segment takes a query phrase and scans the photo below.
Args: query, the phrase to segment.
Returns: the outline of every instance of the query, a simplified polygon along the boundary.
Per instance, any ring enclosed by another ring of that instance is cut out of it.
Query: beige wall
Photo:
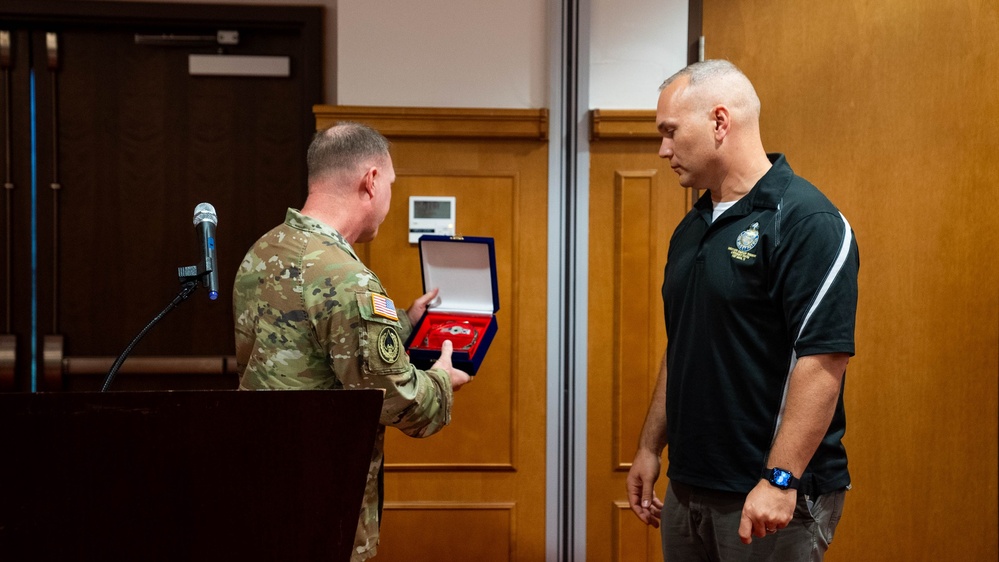
[[[548,3],[531,0],[505,0],[499,3],[465,2],[458,0],[432,0],[397,2],[388,0],[167,0],[172,3],[261,5],[308,5],[324,7],[324,99],[316,103],[369,106],[538,108],[547,106],[548,51],[547,20]],[[149,0],[112,0],[145,2]]]
[[[559,2],[534,0],[503,0],[499,2],[448,0],[244,0],[168,0],[176,3],[267,5],[317,5],[325,7],[324,42],[325,99],[316,103],[362,106],[535,109],[549,106],[553,9],[558,9]],[[591,21],[585,23],[582,39],[590,62],[587,73],[592,107],[654,108],[654,92],[663,79],[683,66],[686,56],[687,0],[590,0]]]
[[[999,370],[999,264],[992,249],[999,234],[999,213],[993,207],[999,193],[999,143],[993,129],[999,121],[999,5],[993,0],[905,0],[828,2],[761,0],[750,6],[726,0],[705,0],[704,13],[707,58],[729,58],[742,67],[758,87],[763,106],[763,134],[767,150],[786,152],[793,168],[823,189],[848,217],[856,231],[861,257],[857,352],[847,371],[846,399],[849,424],[846,439],[854,485],[829,560],[997,560],[997,374]]]

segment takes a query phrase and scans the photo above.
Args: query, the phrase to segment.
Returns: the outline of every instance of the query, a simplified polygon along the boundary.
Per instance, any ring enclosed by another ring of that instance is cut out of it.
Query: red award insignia
[[[445,340],[451,340],[454,349],[464,350],[468,350],[472,348],[478,339],[478,329],[469,322],[447,321],[431,327],[422,343],[422,347],[438,349],[442,346]]]

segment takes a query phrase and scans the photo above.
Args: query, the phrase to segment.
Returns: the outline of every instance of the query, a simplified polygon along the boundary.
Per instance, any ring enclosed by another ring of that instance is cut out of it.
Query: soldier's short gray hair
[[[372,158],[388,156],[390,143],[383,135],[371,127],[356,122],[344,121],[316,133],[309,147],[307,155],[308,176],[310,181],[326,174],[346,170],[353,170]]]

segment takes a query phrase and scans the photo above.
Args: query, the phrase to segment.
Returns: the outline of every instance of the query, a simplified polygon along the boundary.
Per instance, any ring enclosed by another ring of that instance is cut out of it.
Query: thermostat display
[[[420,237],[426,234],[451,236],[455,235],[456,211],[455,197],[411,196],[409,200],[409,243],[417,243]]]

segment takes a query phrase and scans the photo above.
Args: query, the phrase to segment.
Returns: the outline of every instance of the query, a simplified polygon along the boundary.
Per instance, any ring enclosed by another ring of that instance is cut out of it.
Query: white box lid
[[[493,315],[499,308],[495,261],[494,239],[490,237],[457,237],[424,235],[419,240],[424,291],[437,287],[439,291],[438,298],[432,302],[428,311],[454,313],[484,314]]]

